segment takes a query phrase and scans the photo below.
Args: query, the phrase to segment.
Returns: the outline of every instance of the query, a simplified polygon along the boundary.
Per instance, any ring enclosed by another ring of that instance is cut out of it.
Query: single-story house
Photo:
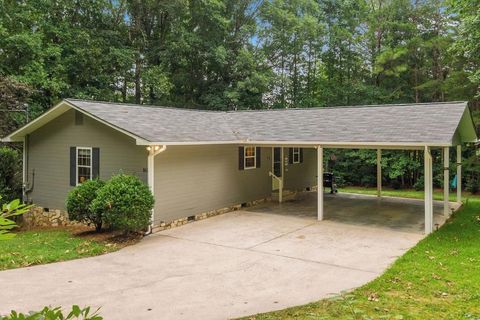
[[[421,149],[425,156],[425,234],[433,230],[432,187],[432,149],[443,149],[445,176],[445,196],[448,200],[449,168],[449,147],[457,147],[457,176],[461,184],[461,147],[462,143],[478,141],[470,110],[465,102],[456,102],[320,108],[244,111],[209,111],[66,99],[2,140],[8,142],[23,142],[24,150],[23,173],[25,198],[44,208],[64,209],[65,198],[69,190],[86,179],[98,177],[105,179],[118,172],[137,175],[149,185],[155,197],[155,205],[152,215],[152,227],[156,227],[207,212],[270,197],[276,189],[281,202],[283,190],[318,189],[318,220],[323,219],[323,149],[329,148],[377,149],[377,194],[381,196],[381,149]],[[445,200],[445,214],[450,214],[449,201]],[[456,200],[461,201],[460,189]]]

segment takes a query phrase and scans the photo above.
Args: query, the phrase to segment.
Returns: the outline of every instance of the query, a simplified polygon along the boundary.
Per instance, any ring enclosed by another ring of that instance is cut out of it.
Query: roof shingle
[[[352,142],[385,143],[423,143],[440,144],[451,143],[454,135],[467,107],[465,102],[414,104],[298,109],[289,109],[224,112],[134,105],[67,99],[69,103],[89,114],[149,142],[183,142],[240,142],[244,141],[281,142],[310,142],[337,143]]]

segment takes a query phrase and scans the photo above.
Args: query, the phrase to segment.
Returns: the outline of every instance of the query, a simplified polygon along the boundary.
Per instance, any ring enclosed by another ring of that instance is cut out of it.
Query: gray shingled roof
[[[467,108],[466,102],[414,104],[321,108],[223,112],[109,103],[68,99],[69,103],[89,114],[149,142],[237,142],[251,141],[264,142],[308,142],[341,143],[345,142],[392,143],[421,143],[440,144],[451,143],[458,126]]]

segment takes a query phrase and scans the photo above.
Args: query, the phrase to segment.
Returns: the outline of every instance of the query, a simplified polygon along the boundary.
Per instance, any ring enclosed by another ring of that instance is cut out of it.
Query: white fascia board
[[[203,141],[181,142],[172,141],[168,142],[151,142],[143,139],[139,139],[138,141],[137,139],[137,145],[145,145],[149,146],[149,145],[153,146],[160,145],[174,146],[176,145],[180,146],[203,145],[223,145],[240,144],[244,144],[248,142],[246,142],[241,140],[223,141]]]
[[[131,133],[115,126],[91,114],[69,102],[68,100],[64,100],[59,103],[32,121],[20,128],[15,131],[0,141],[4,142],[19,142],[23,141],[23,137],[39,128],[71,109],[76,110],[89,117],[107,126],[128,136],[132,138],[137,142],[142,141],[142,145],[145,143],[149,143],[146,140]]]
[[[285,146],[321,146],[325,148],[381,148],[388,149],[386,148],[397,149],[423,149],[427,146],[434,147],[438,147],[451,146],[453,143],[427,142],[341,142],[317,141],[319,142],[311,141],[306,142],[302,141],[248,141],[243,144],[265,145],[272,146],[276,146],[280,145]]]
[[[432,147],[443,147],[452,146],[451,142],[447,143],[431,142],[417,142],[413,143],[405,142],[334,142],[296,141],[263,141],[241,140],[236,140],[234,141],[202,141],[180,142],[159,142],[137,141],[137,144],[144,145],[174,145],[181,146],[204,145],[224,145],[228,144],[247,145],[276,146],[299,147],[313,147],[320,146],[328,148],[370,148],[399,149],[423,149],[427,146]]]
[[[9,135],[1,140],[4,142],[19,142],[23,141],[23,139],[27,134],[32,132],[54,119],[61,115],[70,109],[70,106],[66,105],[65,101],[62,101],[32,121],[26,124]]]

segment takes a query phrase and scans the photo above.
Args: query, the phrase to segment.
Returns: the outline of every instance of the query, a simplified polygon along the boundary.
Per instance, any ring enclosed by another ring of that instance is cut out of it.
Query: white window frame
[[[93,170],[93,152],[92,147],[78,147],[77,145],[76,150],[75,164],[76,174],[76,183],[77,187],[80,183],[79,180],[78,172],[79,174],[79,167],[90,168],[90,175],[89,180],[93,179],[92,178]],[[89,150],[90,152],[90,166],[80,165],[78,163],[78,156],[79,150]]]
[[[292,150],[292,159],[293,157],[292,162],[293,164],[297,164],[300,163],[301,159],[300,159],[301,157],[300,156],[301,152],[299,147],[293,147]],[[299,156],[298,157],[297,160],[295,160],[295,155]]]
[[[257,164],[256,163],[256,147],[254,146],[245,146],[244,149],[244,169],[247,170],[251,169],[255,169]],[[247,156],[247,148],[253,148],[253,156]],[[253,166],[247,166],[247,158],[253,158]]]

